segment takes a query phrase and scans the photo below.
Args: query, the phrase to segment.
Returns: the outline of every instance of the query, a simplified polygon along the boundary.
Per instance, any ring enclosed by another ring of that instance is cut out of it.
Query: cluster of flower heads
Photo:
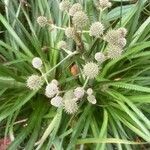
[[[64,34],[66,37],[75,41],[76,45],[78,45],[79,37],[83,38],[81,35],[85,33],[92,37],[103,40],[107,45],[103,51],[104,52],[98,51],[94,56],[94,60],[85,63],[80,69],[82,74],[86,81],[96,78],[100,71],[101,67],[100,67],[102,63],[109,59],[115,59],[121,56],[125,46],[126,46],[126,38],[127,30],[123,27],[117,29],[113,29],[106,31],[105,25],[101,22],[103,20],[94,22],[90,25],[89,18],[85,11],[83,11],[83,6],[79,3],[72,4],[69,0],[62,0],[59,6],[60,10],[68,15],[71,20],[71,24],[67,27],[63,28],[64,27],[59,27],[55,25],[44,16],[38,16],[37,21],[40,27],[51,26],[49,27],[64,30]],[[96,104],[96,99],[92,88],[85,89],[85,86],[81,87],[81,86],[76,87],[68,91],[64,92],[64,88],[62,91],[58,81],[54,79],[49,82],[45,77],[45,76],[42,72],[42,66],[43,64],[41,58],[35,57],[32,61],[32,66],[40,71],[42,74],[41,76],[37,75],[31,75],[27,80],[27,87],[32,90],[37,90],[43,86],[45,79],[47,83],[45,90],[45,96],[51,99],[51,104],[56,107],[63,107],[66,112],[70,114],[76,113],[79,107],[78,105],[81,100],[86,98],[88,102],[92,104]],[[101,12],[108,8],[113,4],[108,0],[97,0],[96,6]],[[69,55],[73,53],[70,49],[68,43],[63,40],[58,42],[57,48],[65,51]],[[88,27],[89,25],[89,31],[83,30]]]
[[[82,100],[86,93],[87,97],[87,100],[92,104],[96,104],[96,99],[91,88],[87,89],[87,91],[82,87],[77,87],[73,89],[66,92],[61,91],[59,86],[59,82],[55,79],[54,79],[49,82],[47,80],[47,84],[45,88],[45,95],[46,97],[51,99],[50,102],[54,107],[63,107],[66,112],[70,114],[76,113],[79,107],[78,106],[79,101]],[[41,76],[37,75],[34,74],[34,75],[29,76],[26,82],[27,87],[31,90],[39,90],[44,84],[44,75],[43,72]],[[32,66],[36,69],[40,70],[41,73],[43,65],[42,60],[38,57],[36,57],[32,59]],[[85,75],[89,76],[90,78],[94,78],[94,75],[91,75],[91,73],[86,72],[86,67],[89,67],[86,65],[90,65],[91,64],[89,63],[85,65],[84,68]],[[93,67],[93,71],[94,73],[94,68],[96,69],[95,72],[95,78],[98,72],[98,66],[94,66],[97,64],[91,63],[92,66],[90,67]]]

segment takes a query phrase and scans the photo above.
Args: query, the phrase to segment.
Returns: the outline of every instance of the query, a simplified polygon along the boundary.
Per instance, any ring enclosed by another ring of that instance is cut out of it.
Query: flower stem
[[[60,65],[69,58],[77,54],[79,52],[76,51],[74,52],[73,52],[66,57],[57,64],[52,68],[44,74],[41,76],[45,77],[46,76]]]
[[[88,83],[89,79],[88,77],[87,77],[83,86],[84,89]]]

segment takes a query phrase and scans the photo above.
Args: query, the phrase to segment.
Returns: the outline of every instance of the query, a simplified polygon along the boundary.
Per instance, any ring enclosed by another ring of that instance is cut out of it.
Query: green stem
[[[44,74],[41,69],[40,67],[39,71],[40,71],[42,76],[48,85],[48,81],[46,76],[44,76]]]
[[[87,76],[87,80],[86,78],[84,85],[83,86],[84,89],[88,83],[89,79]]]
[[[73,52],[66,57],[57,64],[47,72],[46,73],[41,76],[44,77],[46,76],[60,65],[69,58],[77,54],[79,52],[76,51],[74,52]]]

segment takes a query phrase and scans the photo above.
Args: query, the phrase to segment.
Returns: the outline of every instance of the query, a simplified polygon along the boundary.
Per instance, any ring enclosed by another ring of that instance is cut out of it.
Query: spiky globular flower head
[[[40,69],[42,65],[42,60],[38,57],[36,57],[32,59],[32,66],[37,69]]]
[[[64,41],[60,41],[57,45],[58,49],[68,49],[68,46],[66,42]]]
[[[74,93],[75,97],[79,99],[83,97],[84,95],[84,88],[80,87],[77,87],[74,91]]]
[[[56,107],[61,107],[63,105],[62,101],[62,97],[60,96],[55,96],[55,97],[51,99],[51,105],[55,106]]]
[[[59,4],[59,8],[61,11],[65,11],[68,12],[71,6],[71,4],[69,0],[64,0]]]
[[[109,46],[108,49],[107,57],[112,59],[116,59],[122,55],[123,50],[121,48],[114,46]]]
[[[99,6],[97,6],[101,9],[103,9],[110,8],[112,6],[111,2],[108,1],[110,0],[99,0],[98,3]]]
[[[51,98],[55,96],[55,95],[59,93],[59,89],[57,85],[51,82],[52,83],[49,83],[46,87],[45,91],[45,95],[49,98]]]
[[[69,14],[70,16],[74,16],[75,13],[79,11],[82,11],[82,7],[80,3],[77,3],[73,4],[71,8],[69,10]]]
[[[74,39],[76,36],[76,32],[74,28],[72,27],[67,27],[65,30],[65,35],[69,38],[70,38]]]
[[[42,78],[40,76],[36,75],[32,75],[30,76],[29,76],[26,82],[27,87],[32,90],[39,90],[37,89],[41,88],[43,81],[42,83]]]
[[[123,38],[124,37],[125,37],[127,33],[127,29],[123,27],[122,27],[118,29],[118,33],[119,31]]]
[[[123,35],[124,34],[126,34],[119,30],[111,30],[109,31],[108,31],[104,38],[104,40],[108,42],[110,44],[108,45],[116,46],[122,48],[126,45],[126,40]]]
[[[89,30],[90,34],[89,32],[90,36],[93,36],[97,38],[101,37],[101,35],[102,35],[104,31],[104,27],[102,23],[100,22],[96,22],[92,24],[90,28],[90,32]]]
[[[40,27],[45,27],[46,26],[48,21],[46,17],[42,16],[39,16],[37,19],[37,23],[38,23]]]
[[[88,21],[88,17],[83,11],[79,11],[75,13],[72,20],[73,22],[73,24],[76,28],[81,29],[85,27],[86,25],[87,27]]]
[[[97,52],[95,55],[95,60],[100,63],[103,63],[106,59],[105,55],[101,52]]]
[[[90,95],[94,94],[93,93],[93,89],[92,88],[88,88],[87,90],[87,94]]]
[[[88,101],[93,104],[96,104],[97,100],[96,102],[96,99],[94,95],[88,95],[87,98]]]
[[[99,69],[99,68],[97,64],[92,62],[88,62],[88,63],[84,65],[83,70],[84,75],[88,77],[89,79],[93,79],[94,78],[98,75]]]
[[[67,91],[64,95],[63,99],[63,103],[65,111],[69,114],[73,114],[77,112],[78,108],[77,101],[74,95],[73,90],[71,90]]]

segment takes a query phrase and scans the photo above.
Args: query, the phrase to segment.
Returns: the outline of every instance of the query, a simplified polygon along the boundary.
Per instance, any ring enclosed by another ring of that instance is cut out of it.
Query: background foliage
[[[67,22],[67,16],[58,10],[59,0],[32,0],[28,1],[22,0],[2,0],[0,3],[1,12],[0,17],[0,113],[0,137],[5,138],[9,136],[13,142],[9,146],[9,150],[23,149],[30,150],[35,149],[48,150],[53,147],[57,150],[90,149],[102,150],[105,149],[111,150],[115,148],[119,150],[126,149],[145,149],[149,147],[150,137],[150,112],[149,108],[150,98],[150,17],[150,2],[147,0],[112,0],[113,8],[103,14],[103,21],[107,28],[116,28],[122,26],[128,29],[126,52],[118,59],[106,62],[103,66],[102,71],[94,82],[90,84],[96,92],[97,104],[91,105],[86,103],[81,106],[79,111],[74,115],[68,115],[60,109],[57,110],[51,106],[48,99],[42,94],[44,89],[37,92],[28,90],[25,85],[27,77],[34,73],[39,73],[31,67],[31,61],[34,56],[38,56],[42,59],[47,70],[58,63],[65,55],[56,48],[57,43],[64,38],[64,31],[50,32],[48,28],[41,28],[37,25],[36,18],[41,15],[46,16],[54,21],[59,26],[66,26]],[[57,78],[63,88],[68,89],[76,85],[82,85],[84,82],[71,75],[69,67],[74,61],[80,66],[83,60],[77,56],[62,64],[49,77],[49,79]],[[86,44],[85,52],[90,53],[90,58],[94,56],[95,51],[99,51],[104,44],[84,34],[83,39]],[[98,13],[95,8],[92,0],[72,0],[72,2],[80,2],[90,17],[91,22],[98,20]],[[69,40],[70,46],[74,47],[74,43]],[[43,52],[43,46],[49,52]]]

